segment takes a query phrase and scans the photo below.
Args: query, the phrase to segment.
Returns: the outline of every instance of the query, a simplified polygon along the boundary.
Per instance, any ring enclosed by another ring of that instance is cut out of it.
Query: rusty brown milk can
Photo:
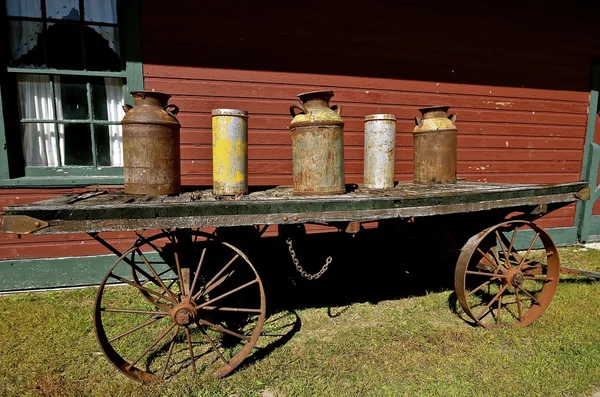
[[[416,126],[413,132],[414,154],[414,183],[456,183],[457,155],[457,129],[455,123],[456,115],[448,115],[449,106],[433,106],[419,109],[422,114],[422,118],[415,117]]]
[[[126,113],[122,121],[123,133],[124,188],[125,194],[176,194],[180,193],[180,125],[175,116],[179,110],[177,106],[168,104],[169,94],[150,91],[133,91],[134,107],[126,105],[123,108]]]
[[[294,117],[290,125],[292,141],[293,163],[293,193],[299,195],[336,194],[345,193],[344,172],[344,157],[343,130],[344,122],[341,117],[341,106],[335,105],[329,107],[329,101],[334,95],[333,91],[316,91],[299,94],[300,102],[290,106],[290,113]],[[300,111],[296,115],[296,110]]]

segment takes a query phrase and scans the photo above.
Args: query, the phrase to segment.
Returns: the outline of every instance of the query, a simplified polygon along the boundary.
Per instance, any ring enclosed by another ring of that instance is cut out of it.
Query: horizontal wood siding
[[[144,8],[143,23],[145,88],[173,93],[172,102],[180,106],[182,129],[182,167],[185,184],[210,186],[212,176],[210,112],[213,108],[237,108],[249,111],[249,183],[253,185],[292,184],[291,145],[288,108],[298,93],[324,88],[336,91],[332,102],[343,106],[346,183],[362,183],[364,115],[372,113],[395,113],[397,118],[396,180],[412,179],[412,131],[419,107],[435,104],[449,104],[456,115],[459,132],[458,175],[472,181],[539,183],[579,180],[587,117],[592,59],[600,55],[600,44],[593,38],[595,15],[582,5],[550,7],[541,3],[489,5],[478,2],[451,3],[432,1],[424,8],[420,2],[362,1],[341,8],[334,4],[321,4],[305,12],[292,3],[249,2],[179,2],[167,10],[159,1],[147,1]],[[574,205],[543,219],[545,226],[573,226]]]
[[[298,93],[324,88],[336,91],[332,102],[344,107],[346,183],[361,183],[363,162],[363,116],[373,113],[395,113],[397,118],[396,180],[412,179],[412,131],[419,107],[446,103],[456,115],[459,132],[458,174],[467,180],[524,183],[564,182],[579,180],[586,127],[592,59],[600,57],[600,43],[597,39],[598,5],[588,6],[582,2],[564,5],[541,2],[439,2],[397,1],[319,2],[306,9],[293,2],[237,1],[199,2],[146,0],[142,2],[142,41],[145,88],[173,94],[171,101],[181,107],[182,172],[184,185],[212,185],[211,131],[210,112],[212,108],[237,108],[249,111],[249,184],[254,185],[292,185],[291,146],[288,108]],[[102,254],[108,252],[86,235],[34,237],[0,236],[0,258],[35,257]],[[28,202],[72,191],[63,189],[0,189],[0,205]],[[573,226],[574,204],[545,217],[541,223],[547,227]],[[134,240],[128,232],[107,234],[109,241],[124,249]]]

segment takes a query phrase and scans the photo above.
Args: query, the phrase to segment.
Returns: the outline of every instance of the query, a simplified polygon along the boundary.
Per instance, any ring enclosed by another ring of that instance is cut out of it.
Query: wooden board
[[[459,182],[447,185],[419,185],[411,183],[400,183],[393,189],[378,191],[366,191],[357,186],[348,185],[348,193],[342,195],[294,196],[291,187],[280,187],[251,193],[245,196],[233,197],[214,196],[210,190],[188,192],[175,196],[157,196],[155,201],[148,195],[142,200],[123,200],[123,192],[109,192],[88,197],[85,193],[66,202],[49,201],[5,208],[7,215],[24,215],[51,223],[49,227],[39,230],[39,234],[151,229],[178,227],[204,227],[323,222],[366,220],[427,216],[558,203],[564,205],[578,200],[578,192],[586,187],[585,182],[546,185],[490,184],[486,183]]]

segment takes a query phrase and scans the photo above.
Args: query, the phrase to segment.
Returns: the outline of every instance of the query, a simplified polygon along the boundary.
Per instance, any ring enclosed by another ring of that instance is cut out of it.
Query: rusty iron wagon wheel
[[[466,314],[481,326],[489,328],[508,325],[527,326],[541,316],[551,302],[558,284],[560,272],[560,263],[557,249],[549,234],[532,222],[521,220],[513,220],[501,223],[485,230],[469,239],[462,249],[455,269],[455,290],[458,301]],[[523,248],[522,252],[516,249],[517,245]],[[541,245],[541,249],[537,249],[536,243]]]
[[[97,338],[104,354],[119,370],[132,379],[143,382],[168,379],[184,370],[211,372],[213,376],[222,377],[234,370],[252,351],[261,333],[266,313],[265,293],[262,282],[253,265],[242,251],[226,242],[216,240],[213,235],[187,229],[161,232],[149,238],[142,237],[114,263],[100,285],[95,305],[94,322]]]

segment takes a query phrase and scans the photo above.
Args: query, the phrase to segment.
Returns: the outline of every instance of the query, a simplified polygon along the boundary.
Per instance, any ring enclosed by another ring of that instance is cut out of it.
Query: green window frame
[[[140,40],[140,0],[117,0],[122,66],[121,71],[102,71],[70,70],[43,68],[35,69],[10,67],[7,51],[3,51],[0,70],[0,187],[36,186],[48,187],[86,186],[96,184],[123,184],[123,168],[116,166],[107,167],[85,166],[55,167],[27,167],[27,174],[23,162],[20,123],[34,122],[35,120],[19,119],[18,100],[14,87],[15,75],[31,73],[40,75],[61,76],[78,76],[84,78],[101,78],[108,77],[121,78],[125,81],[123,86],[125,103],[132,105],[132,99],[128,92],[143,89],[143,82]],[[118,123],[100,120],[92,120],[91,116],[86,120],[62,120],[58,123],[84,123],[89,125],[93,134],[95,126],[113,125]],[[5,1],[0,1],[1,15],[4,25],[8,27]],[[87,82],[87,102],[91,104],[91,85]],[[8,41],[7,32],[4,32],[2,45],[6,48]],[[57,120],[46,120],[57,125]],[[95,163],[95,147],[92,148]]]

